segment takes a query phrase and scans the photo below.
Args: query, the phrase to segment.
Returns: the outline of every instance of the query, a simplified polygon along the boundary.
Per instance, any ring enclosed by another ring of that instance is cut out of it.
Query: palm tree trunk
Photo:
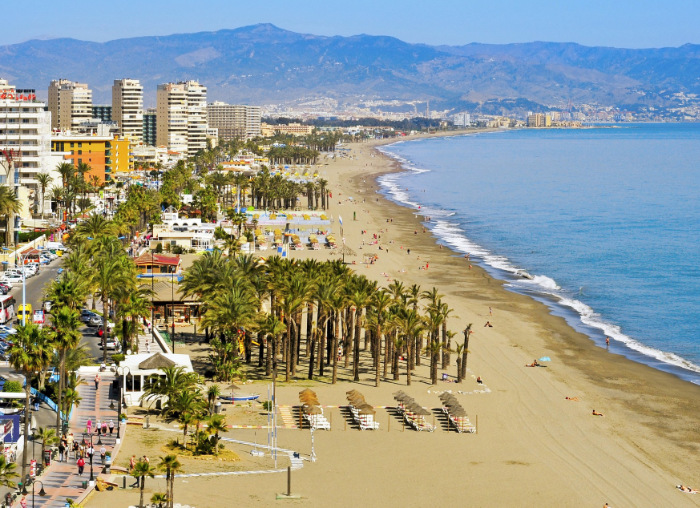
[[[25,371],[25,409],[24,428],[22,462],[22,479],[26,478],[26,473],[28,454],[29,419],[30,409],[31,379],[31,373]]]
[[[56,435],[60,438],[62,434],[61,431],[61,416],[62,400],[63,388],[65,380],[65,361],[66,351],[64,348],[60,350],[59,373],[59,377],[57,397],[57,406],[58,408],[56,418]]]
[[[141,476],[140,489],[140,499],[139,506],[140,508],[144,508],[144,496],[145,480],[145,476]]]
[[[272,342],[270,337],[268,335],[263,339],[266,343],[266,348],[265,371],[265,375],[270,377],[271,371],[271,346]],[[262,339],[261,342],[262,345]]]
[[[361,315],[362,309],[357,309],[356,315],[355,326],[355,331],[353,343],[353,379],[355,382],[359,382],[360,344],[360,337],[362,326],[362,319]]]
[[[412,352],[414,341],[414,337],[408,337],[407,343],[408,345],[408,352],[406,364],[407,372],[407,386],[411,386],[411,381],[412,359]]]
[[[107,348],[106,346],[109,334],[109,325],[108,327],[109,320],[109,316],[108,299],[106,293],[102,296],[103,312],[103,328],[104,332],[102,337],[103,353],[103,364],[107,365]]]
[[[291,364],[291,330],[292,326],[291,322],[292,316],[286,316],[287,322],[287,332],[284,346],[285,368],[285,382],[290,382]]]
[[[379,387],[380,381],[380,370],[381,362],[380,358],[381,354],[381,339],[382,335],[379,326],[375,334],[375,353],[374,357],[375,369],[375,387]]]
[[[310,351],[309,352],[309,360],[308,379],[313,381],[313,376],[315,355],[316,339],[314,335],[311,340],[309,347]]]
[[[332,337],[331,343],[332,365],[332,384],[336,384],[337,380],[337,374],[338,354],[337,356],[338,343],[337,328],[335,328]]]

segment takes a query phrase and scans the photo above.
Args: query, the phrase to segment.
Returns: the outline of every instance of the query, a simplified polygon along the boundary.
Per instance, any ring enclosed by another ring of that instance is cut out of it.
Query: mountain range
[[[677,48],[627,49],[582,46],[574,43],[539,42],[499,45],[473,43],[461,46],[435,46],[408,43],[388,36],[320,36],[286,31],[268,23],[229,30],[121,39],[100,43],[70,39],[34,40],[0,47],[0,76],[20,88],[35,88],[40,97],[46,97],[50,80],[65,78],[90,84],[95,104],[110,103],[112,80],[128,77],[142,80],[146,106],[154,106],[156,85],[165,82],[194,79],[208,87],[208,99],[251,104],[272,104],[323,98],[333,99],[340,105],[380,100],[429,101],[432,109],[483,111],[491,107],[493,113],[582,106],[611,107],[633,110],[697,108],[700,91],[700,46],[688,44]]]

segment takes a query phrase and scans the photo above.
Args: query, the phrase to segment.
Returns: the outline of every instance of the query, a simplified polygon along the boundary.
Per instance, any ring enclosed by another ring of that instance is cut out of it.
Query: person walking
[[[95,386],[95,390],[97,390],[99,385],[100,379],[99,374],[98,372],[95,376],[94,380]]]
[[[81,457],[80,457],[77,462],[78,471],[78,475],[81,476],[83,475],[85,464],[85,460]]]
[[[66,445],[63,438],[61,440],[58,447],[59,455],[59,462],[63,462],[64,456],[66,449]]]
[[[100,453],[102,464],[103,465],[105,465],[106,451],[106,449],[104,445],[102,445],[102,446],[100,449]]]
[[[107,433],[108,423],[105,421],[103,421],[101,427],[102,431],[102,435],[106,435]]]
[[[88,419],[86,425],[87,435],[91,434],[92,430],[92,423],[91,419]]]
[[[110,420],[108,425],[109,429],[109,434],[112,436],[115,425],[113,420]]]

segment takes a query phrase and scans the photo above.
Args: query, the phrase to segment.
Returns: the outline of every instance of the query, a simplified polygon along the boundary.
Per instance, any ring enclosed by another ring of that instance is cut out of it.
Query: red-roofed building
[[[160,254],[154,253],[144,253],[135,260],[135,263],[141,274],[160,273],[166,274],[177,273],[180,271],[181,259],[179,255]]]

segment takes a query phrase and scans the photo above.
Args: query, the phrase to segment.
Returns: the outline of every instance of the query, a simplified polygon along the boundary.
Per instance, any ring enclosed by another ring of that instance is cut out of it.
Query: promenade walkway
[[[94,425],[96,421],[114,421],[115,425],[114,433],[101,436],[101,440],[107,451],[115,452],[117,430],[116,426],[118,421],[116,409],[110,409],[112,380],[116,379],[113,372],[101,372],[97,390],[95,389],[94,376],[82,378],[86,381],[77,388],[82,399],[80,405],[73,411],[69,424],[69,431],[72,432],[76,441],[83,439],[88,419],[93,422],[93,440],[95,451],[93,462],[94,478],[102,471],[102,466],[99,453],[100,447],[97,436],[94,432]],[[84,474],[79,477],[75,457],[71,451],[67,462],[52,461],[51,465],[39,479],[42,483],[47,494],[44,498],[39,496],[40,484],[35,484],[34,506],[50,508],[64,508],[66,504],[66,498],[71,498],[77,501],[83,497],[91,488],[88,483],[88,489],[83,488],[83,482],[88,482],[90,475],[89,459],[87,460]],[[27,497],[28,505],[32,505],[32,495],[30,491]],[[15,506],[19,506],[19,502],[15,502]]]

